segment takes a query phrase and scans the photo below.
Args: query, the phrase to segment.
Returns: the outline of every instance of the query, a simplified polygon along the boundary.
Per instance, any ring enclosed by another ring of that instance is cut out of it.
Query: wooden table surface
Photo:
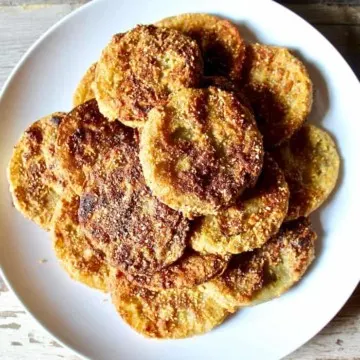
[[[0,0],[0,89],[12,69],[29,46],[46,30],[53,24],[76,8],[87,2],[86,0]],[[0,359],[13,360],[53,360],[57,359],[72,360],[79,360],[79,358],[53,340],[26,312],[12,293],[6,287],[0,277]],[[358,77],[360,77],[360,0],[351,1],[287,1],[283,3],[311,23],[331,41],[353,68]],[[285,359],[352,360],[360,360],[360,287],[358,287],[347,303],[332,321],[316,336],[302,347],[290,355]]]

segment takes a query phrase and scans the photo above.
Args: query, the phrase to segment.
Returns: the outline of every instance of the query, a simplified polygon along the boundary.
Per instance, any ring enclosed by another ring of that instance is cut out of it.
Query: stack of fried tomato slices
[[[113,303],[123,320],[142,335],[159,338],[184,338],[209,331],[240,308],[279,297],[300,279],[314,259],[316,234],[312,229],[308,216],[326,200],[336,185],[340,162],[334,141],[327,132],[306,122],[312,106],[312,84],[304,64],[286,48],[246,42],[235,25],[227,20],[207,14],[184,14],[164,19],[153,25],[139,25],[127,32],[114,35],[102,52],[100,57],[85,73],[74,94],[74,108],[68,113],[57,112],[42,118],[25,130],[15,147],[8,169],[10,189],[15,207],[24,215],[51,233],[56,254],[65,270],[73,279],[111,294]]]

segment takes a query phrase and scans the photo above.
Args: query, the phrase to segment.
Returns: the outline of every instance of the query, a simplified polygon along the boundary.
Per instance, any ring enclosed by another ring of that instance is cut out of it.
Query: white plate
[[[331,44],[302,19],[279,5],[270,1],[208,0],[195,1],[139,0],[135,1],[102,0],[93,2],[67,17],[45,34],[28,52],[13,72],[3,91],[0,104],[0,149],[1,159],[0,196],[1,266],[7,281],[30,312],[58,340],[78,353],[93,359],[157,359],[278,359],[291,352],[315,335],[338,311],[351,294],[359,280],[359,165],[360,145],[359,106],[360,86],[353,72]],[[5,172],[12,148],[22,131],[37,118],[52,112],[70,109],[73,90],[88,66],[98,58],[100,52],[113,33],[124,31],[139,23],[147,23],[184,12],[208,12],[225,16],[239,24],[243,34],[249,39],[271,44],[284,45],[296,51],[307,64],[315,86],[315,102],[311,120],[327,129],[335,136],[342,158],[341,176],[335,193],[327,203],[313,218],[319,234],[316,260],[301,283],[281,298],[259,306],[242,310],[215,330],[205,335],[184,340],[162,341],[144,339],[122,322],[109,302],[102,302],[105,296],[69,279],[56,261],[48,235],[15,211],[11,204]],[[49,262],[40,266],[39,259],[47,258]]]

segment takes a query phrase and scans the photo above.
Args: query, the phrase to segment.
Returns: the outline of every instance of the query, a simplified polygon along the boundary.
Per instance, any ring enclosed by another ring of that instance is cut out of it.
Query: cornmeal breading
[[[181,257],[185,248],[189,226],[188,221],[179,213],[167,207],[155,198],[145,184],[138,158],[138,147],[134,139],[133,141],[125,141],[110,150],[99,162],[81,196],[79,214],[80,221],[82,225],[95,247],[103,250],[111,264],[130,275],[151,274],[171,264]]]
[[[303,124],[310,112],[312,105],[313,94],[312,93],[312,84],[307,71],[303,63],[285,48],[258,44],[249,44],[247,47],[247,53],[245,62],[242,82],[243,84],[243,90],[252,105],[259,128],[264,137],[264,141],[265,147],[270,148],[275,146],[292,136]]]
[[[166,289],[187,287],[190,288],[194,286],[199,285],[221,274],[227,268],[229,257],[227,256],[222,257],[210,254],[200,254],[188,249],[183,256],[174,263],[151,275],[145,276],[128,276],[128,279],[140,286],[142,286],[155,291]]]
[[[65,270],[73,279],[81,282],[91,287],[99,289],[103,291],[107,291],[107,285],[109,270],[103,253],[95,249],[89,242],[81,228],[78,220],[79,198],[70,188],[67,188],[58,202],[55,211],[52,221],[52,235],[55,253],[61,264]]]
[[[263,155],[262,139],[255,124],[254,118],[246,107],[242,105],[234,94],[214,87],[204,89],[184,89],[172,94],[167,104],[156,108],[151,111],[147,122],[141,133],[140,150],[140,159],[146,182],[155,196],[172,208],[180,211],[189,217],[216,213],[222,208],[233,204],[244,189],[255,184],[262,167]]]
[[[261,247],[271,236],[277,233],[281,225],[287,214],[289,198],[290,193],[283,173],[274,160],[267,154],[265,154],[263,170],[255,187],[246,191],[240,198],[236,206],[232,206],[216,215],[207,216],[200,220],[198,225],[193,235],[190,240],[193,248],[198,251],[219,254],[225,254],[230,253],[235,254]]]
[[[110,289],[113,303],[116,309],[125,322],[138,332],[147,337],[164,338],[184,338],[204,333],[209,331],[216,326],[222,323],[225,318],[229,315],[228,311],[217,303],[201,286],[190,288],[172,289],[155,292],[131,283],[120,273],[113,272],[110,282]]]
[[[77,194],[81,194],[83,186],[88,176],[92,171],[94,165],[99,157],[114,146],[122,143],[125,139],[133,136],[132,129],[127,128],[118,122],[108,122],[98,110],[98,106],[94,98],[74,108],[65,118],[59,127],[56,148],[56,153],[62,176],[67,179],[70,185]]]
[[[63,190],[64,182],[58,175],[54,147],[57,137],[59,125],[64,118],[66,114],[57,112],[45,117],[32,124],[23,134],[14,148],[13,153],[8,168],[8,178],[14,206],[26,217],[34,222],[44,229],[49,230],[51,221],[55,207]]]
[[[274,151],[273,155],[276,159],[283,170],[290,189],[289,212],[288,210],[287,220],[291,220],[303,216],[307,216],[321,205],[327,198],[335,187],[339,173],[340,159],[336,146],[330,135],[325,131],[313,125],[305,125],[288,141]]]
[[[93,88],[101,112],[110,120],[119,120],[130,127],[140,127],[144,125],[148,112],[155,106],[165,103],[170,93],[180,88],[197,86],[203,73],[203,65],[200,50],[195,41],[175,30],[155,27],[151,25],[143,27],[139,25],[125,34],[115,35],[103,51],[96,68],[95,80]]]
[[[314,258],[316,234],[310,227],[310,223],[308,219],[302,218],[295,221],[283,225],[278,234],[272,237],[262,248],[235,256],[225,272],[221,276],[210,281],[204,285],[208,292],[212,293],[213,297],[225,308],[232,312],[243,306],[251,305],[270,300],[281,295],[297,282],[302,277]]]

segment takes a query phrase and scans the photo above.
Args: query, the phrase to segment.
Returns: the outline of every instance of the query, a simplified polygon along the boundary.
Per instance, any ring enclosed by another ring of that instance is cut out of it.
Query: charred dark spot
[[[83,144],[85,143],[86,133],[85,129],[79,126],[69,138],[68,144],[69,146],[70,153],[73,155],[78,154],[82,154]]]
[[[62,117],[58,116],[52,116],[50,120],[54,125],[59,126],[62,120]]]
[[[76,141],[84,140],[86,136],[86,132],[84,128],[80,127],[78,128],[77,128],[73,134],[74,139],[78,140]]]
[[[97,198],[94,194],[85,193],[80,197],[80,201],[78,213],[79,219],[87,219],[93,212],[94,211],[97,204]]]
[[[37,144],[41,144],[43,139],[43,137],[41,129],[37,127],[34,126],[32,127],[26,131],[27,136],[33,141],[37,143]]]

